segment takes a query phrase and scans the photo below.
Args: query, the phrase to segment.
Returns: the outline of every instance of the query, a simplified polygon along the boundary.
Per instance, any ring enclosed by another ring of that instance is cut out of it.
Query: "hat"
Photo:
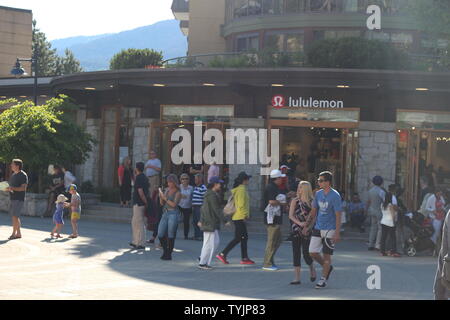
[[[383,178],[380,176],[375,176],[372,180],[373,184],[378,185],[376,186],[381,186],[383,183]]]
[[[272,170],[270,174],[270,178],[275,179],[275,178],[286,177],[286,175],[281,173],[281,171],[277,169],[273,170]]]
[[[282,165],[280,168],[280,170],[284,168],[290,169],[289,168],[287,165]]]
[[[237,178],[243,180],[247,180],[251,178],[252,176],[247,174],[247,173],[243,171],[239,173]]]
[[[211,184],[224,183],[224,181],[219,178],[220,177],[215,176],[213,178],[212,176],[209,180],[210,185]]]
[[[67,201],[69,199],[62,194],[60,194],[60,196],[59,194],[55,203],[63,203]]]
[[[71,184],[68,188],[67,190],[69,191],[73,190],[77,191],[77,186],[75,184]]]

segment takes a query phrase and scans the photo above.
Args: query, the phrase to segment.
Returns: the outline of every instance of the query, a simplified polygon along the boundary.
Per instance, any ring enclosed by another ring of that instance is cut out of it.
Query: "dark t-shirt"
[[[64,173],[62,172],[52,175],[51,180],[52,178],[52,187],[62,184],[63,184],[62,186],[55,189],[55,192],[59,194],[64,192]]]
[[[20,187],[24,184],[28,184],[28,177],[27,175],[24,171],[20,171],[20,172],[12,174],[9,180],[9,184],[11,188],[12,187],[16,188]],[[25,200],[25,191],[15,191],[11,193],[10,194],[10,200],[14,200],[23,201]]]
[[[270,182],[267,186],[265,190],[264,197],[264,209],[266,208],[269,203],[270,200],[276,200],[276,197],[280,194],[286,194],[286,191],[280,189],[274,182]],[[281,225],[282,223],[282,215],[280,216],[275,216],[274,219],[273,224],[277,224]],[[264,212],[264,223],[267,224],[267,214],[268,213]]]
[[[144,173],[142,173],[137,176],[136,177],[134,188],[133,197],[133,203],[138,205],[139,206],[144,206],[145,204],[142,200],[139,194],[138,189],[143,189],[145,195],[148,199],[149,191],[149,183],[147,178]]]

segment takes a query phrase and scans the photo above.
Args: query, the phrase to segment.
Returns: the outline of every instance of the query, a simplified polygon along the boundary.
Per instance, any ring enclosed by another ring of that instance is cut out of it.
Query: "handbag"
[[[234,201],[234,198],[233,193],[229,198],[226,205],[225,206],[223,210],[225,216],[230,216],[234,214],[237,211],[236,208]]]

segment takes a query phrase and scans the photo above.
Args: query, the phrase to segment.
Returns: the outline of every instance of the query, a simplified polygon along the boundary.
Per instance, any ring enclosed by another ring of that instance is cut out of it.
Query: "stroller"
[[[412,232],[405,242],[404,248],[405,254],[413,258],[418,252],[422,252],[428,250],[433,252],[435,248],[435,245],[431,239],[434,232],[434,228],[431,224],[430,219],[424,217],[421,213],[417,212],[405,214],[405,226],[409,228]]]

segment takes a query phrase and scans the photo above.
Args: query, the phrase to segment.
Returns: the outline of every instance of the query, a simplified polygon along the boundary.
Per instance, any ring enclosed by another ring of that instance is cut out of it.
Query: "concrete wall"
[[[217,53],[225,52],[226,44],[225,40],[221,35],[221,27],[224,23],[225,15],[225,0],[189,0],[189,12],[190,16],[189,25],[189,36],[188,41],[189,47],[188,49],[189,55]]]
[[[4,7],[0,7],[0,77],[11,77],[10,72],[16,62],[16,58],[31,58],[32,52],[32,12],[27,10],[23,10]],[[21,63],[28,73],[30,73],[31,69],[30,63]]]
[[[384,181],[384,187],[386,188],[395,182],[396,166],[396,123],[368,122],[361,122],[359,130],[359,157],[357,165],[357,188],[364,202],[367,200],[367,192],[372,186],[371,180],[374,176],[379,175],[383,177]]]
[[[153,119],[136,119],[133,123],[134,132],[133,149],[133,164],[138,162],[142,162],[146,163],[149,158],[149,150],[150,128]]]

